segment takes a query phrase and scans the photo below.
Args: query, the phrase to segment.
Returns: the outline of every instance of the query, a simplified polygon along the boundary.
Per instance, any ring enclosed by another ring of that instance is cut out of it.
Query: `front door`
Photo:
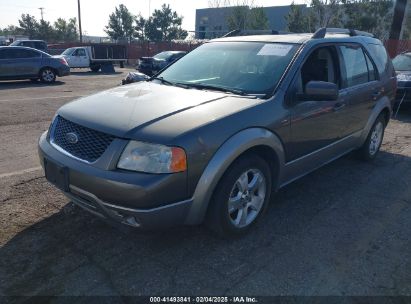
[[[337,51],[334,46],[326,46],[315,49],[307,58],[295,78],[290,90],[295,92],[290,110],[291,110],[291,140],[287,148],[287,161],[291,161],[311,153],[327,146],[337,141],[341,138],[341,131],[344,126],[344,118],[341,113],[346,105],[346,98],[345,94],[340,94],[337,100],[329,100],[321,101],[308,99],[304,94],[306,84],[311,81],[322,81],[334,83],[340,86],[341,76]]]
[[[70,66],[71,67],[76,68],[87,67],[89,66],[88,57],[85,49],[83,48],[78,48],[72,53],[69,64]]]

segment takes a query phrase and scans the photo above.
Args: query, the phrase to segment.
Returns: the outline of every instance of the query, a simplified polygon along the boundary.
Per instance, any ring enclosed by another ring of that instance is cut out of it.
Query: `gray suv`
[[[375,159],[382,142],[385,128],[391,116],[396,84],[393,67],[381,42],[366,33],[350,30],[321,28],[314,34],[263,35],[228,37],[213,40],[202,45],[148,81],[99,93],[67,104],[58,110],[49,129],[39,139],[39,154],[47,179],[61,190],[76,204],[99,217],[143,229],[151,229],[176,225],[196,225],[205,222],[212,230],[224,236],[241,234],[248,230],[265,211],[274,191],[353,150],[366,160]]]

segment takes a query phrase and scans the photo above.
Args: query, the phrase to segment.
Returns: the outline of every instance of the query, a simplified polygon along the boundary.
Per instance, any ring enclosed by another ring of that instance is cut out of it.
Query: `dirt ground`
[[[47,183],[39,166],[37,154],[37,138],[48,126],[56,110],[63,104],[78,97],[118,85],[128,70],[120,70],[116,75],[107,75],[77,72],[52,86],[22,82],[0,82],[0,295],[50,296],[55,295],[328,295],[382,296],[411,295],[411,112],[403,111],[398,118],[391,121],[387,129],[382,151],[374,162],[364,163],[349,155],[305,177],[281,190],[274,198],[267,214],[247,236],[227,242],[214,237],[201,227],[177,228],[160,232],[144,233],[136,231],[121,231],[71,205],[63,195]]]

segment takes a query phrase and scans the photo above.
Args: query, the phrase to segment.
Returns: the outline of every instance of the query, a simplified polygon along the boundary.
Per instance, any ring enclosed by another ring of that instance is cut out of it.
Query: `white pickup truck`
[[[123,45],[99,44],[95,44],[88,46],[74,47],[66,49],[62,54],[54,57],[63,57],[67,62],[70,68],[90,68],[93,72],[97,72],[105,65],[111,65],[111,67],[113,63],[119,63],[122,68],[124,63],[127,59],[126,52],[126,47]]]

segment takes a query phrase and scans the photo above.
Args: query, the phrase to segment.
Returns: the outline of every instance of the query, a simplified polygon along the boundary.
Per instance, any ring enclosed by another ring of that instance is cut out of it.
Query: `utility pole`
[[[82,33],[81,18],[81,13],[80,0],[78,0],[78,15],[79,25],[79,29],[80,43],[84,42],[83,41]]]
[[[393,20],[389,36],[389,52],[391,57],[397,56],[396,55],[398,50],[398,46],[401,32],[407,5],[407,0],[396,0],[394,11]]]
[[[44,19],[43,13],[44,7],[39,7],[41,8],[37,8],[41,11],[41,20],[45,20]]]

